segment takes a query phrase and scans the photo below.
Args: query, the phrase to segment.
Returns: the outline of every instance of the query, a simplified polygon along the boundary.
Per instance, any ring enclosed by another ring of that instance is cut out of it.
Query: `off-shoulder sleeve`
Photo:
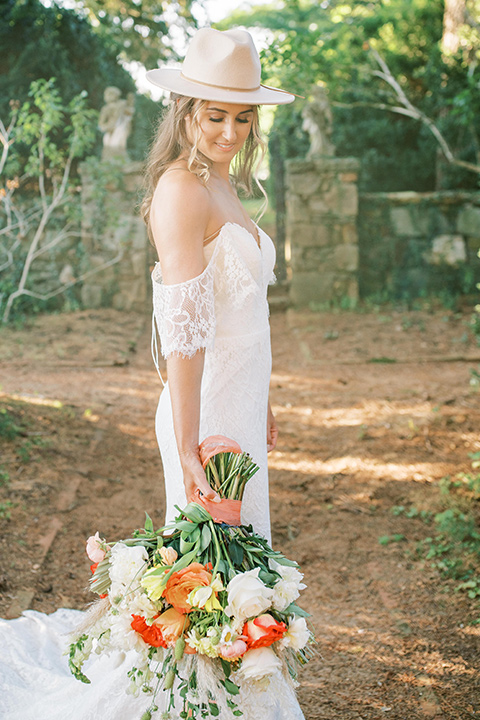
[[[160,277],[153,276],[153,291],[154,313],[160,338],[162,355],[166,358],[172,355],[176,355],[189,358],[201,349],[211,349],[214,343],[215,331],[214,276],[210,264],[199,276],[181,283],[170,285],[164,285]]]

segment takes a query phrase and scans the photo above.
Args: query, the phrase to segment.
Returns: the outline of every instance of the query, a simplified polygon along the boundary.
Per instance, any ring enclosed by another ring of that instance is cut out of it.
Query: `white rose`
[[[111,582],[109,593],[111,598],[122,596],[128,591],[132,591],[138,588],[140,579],[147,566],[148,555],[146,549],[140,545],[131,547],[121,543],[117,543],[112,547],[109,571]]]
[[[300,617],[290,621],[287,631],[278,643],[281,648],[291,647],[294,650],[300,650],[304,648],[310,638],[310,632],[308,629],[306,621],[304,618]]]
[[[130,614],[140,615],[148,619],[154,618],[159,613],[158,604],[154,605],[143,590],[139,592],[136,592],[132,595],[129,594],[125,601],[122,603],[122,607],[127,607]]]
[[[132,618],[130,614],[122,612],[110,615],[111,622],[110,643],[110,647],[127,652],[133,650],[140,654],[145,653],[149,647],[142,638],[140,634],[133,630],[131,626]]]
[[[229,617],[233,616],[239,620],[244,620],[248,618],[260,615],[271,606],[271,601],[274,591],[267,587],[259,578],[259,567],[247,572],[236,575],[228,584],[227,588],[228,594],[228,604],[224,611]]]
[[[300,591],[307,586],[302,582],[303,574],[294,567],[281,565],[274,560],[270,558],[269,565],[271,569],[280,574],[281,578],[274,584],[274,594],[272,602],[273,608],[280,612],[284,610],[299,597]]]
[[[249,650],[242,656],[242,662],[238,673],[243,680],[254,679],[260,679],[266,676],[273,674],[281,668],[281,662],[271,647],[262,647],[257,649]]]

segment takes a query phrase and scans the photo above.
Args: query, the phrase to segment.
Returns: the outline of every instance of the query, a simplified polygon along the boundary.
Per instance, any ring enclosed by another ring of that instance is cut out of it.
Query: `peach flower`
[[[139,633],[145,642],[152,646],[165,648],[174,646],[177,640],[188,627],[190,623],[188,619],[183,614],[179,613],[173,608],[170,608],[161,614],[156,616],[151,624],[147,623],[144,617],[137,615],[132,615],[133,620],[131,624],[132,629]]]
[[[173,646],[178,638],[182,635],[183,631],[188,629],[190,622],[183,614],[178,612],[172,607],[159,615],[155,620],[154,624],[158,626],[161,629],[162,635],[168,647]]]
[[[233,661],[237,659],[246,653],[247,649],[247,645],[244,640],[238,639],[229,644],[223,645],[218,647],[218,652],[221,657],[229,661]]]
[[[178,555],[174,548],[170,547],[160,547],[159,553],[161,557],[164,564],[170,566],[174,564],[177,559]]]
[[[98,530],[95,535],[88,538],[86,545],[86,553],[89,558],[93,563],[97,563],[101,562],[104,558],[106,554],[105,550],[100,546],[107,541],[104,539],[102,540],[99,535]]]
[[[188,597],[191,592],[200,586],[206,586],[210,585],[212,578],[212,574],[206,570],[204,566],[199,563],[195,562],[183,569],[173,573],[170,577],[162,594],[166,601],[176,609],[179,613],[187,613],[191,612],[193,608],[188,601]]]

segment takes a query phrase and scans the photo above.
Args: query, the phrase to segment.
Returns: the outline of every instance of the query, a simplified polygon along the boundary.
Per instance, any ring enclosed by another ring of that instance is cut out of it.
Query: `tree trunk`
[[[459,30],[466,20],[466,0],[445,0],[443,23],[442,48],[442,53],[446,56],[454,54],[458,51],[460,44]]]
[[[441,44],[441,48],[444,62],[448,62],[452,55],[456,54],[460,46],[460,39],[459,30],[465,24],[466,18],[466,0],[445,0],[443,22],[443,32]],[[436,157],[436,176],[435,189],[440,190],[444,189],[444,178],[448,163],[439,147],[437,148]],[[439,117],[440,122],[448,115],[448,111],[446,107],[440,108]]]

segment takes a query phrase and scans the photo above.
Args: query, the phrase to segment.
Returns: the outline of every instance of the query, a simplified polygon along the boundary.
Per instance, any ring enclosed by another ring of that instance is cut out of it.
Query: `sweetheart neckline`
[[[210,266],[218,246],[217,241],[222,234],[224,229],[228,226],[232,226],[242,229],[246,234],[250,236],[259,252],[261,257],[263,257],[262,246],[261,248],[262,234],[267,234],[256,224],[257,229],[258,227],[260,244],[256,240],[254,235],[246,228],[238,223],[228,221],[223,224],[219,230],[218,235],[206,246],[214,245],[213,251],[211,256],[208,260],[205,267],[201,273],[195,277],[182,282],[165,285],[164,284],[160,274],[160,283],[166,287],[172,287],[198,280],[200,278],[206,273]],[[152,281],[159,282],[155,276],[155,272],[160,264],[157,260],[151,274]]]
[[[257,229],[258,235],[258,241],[253,233],[244,226],[238,223],[231,221],[227,221],[218,229],[217,234],[212,240],[207,243],[204,247],[208,247],[218,239],[222,233],[225,227],[229,226],[233,226],[241,229],[245,231],[254,241],[256,245],[260,252],[262,252],[261,242],[262,238],[261,233],[265,232],[253,221]]]

